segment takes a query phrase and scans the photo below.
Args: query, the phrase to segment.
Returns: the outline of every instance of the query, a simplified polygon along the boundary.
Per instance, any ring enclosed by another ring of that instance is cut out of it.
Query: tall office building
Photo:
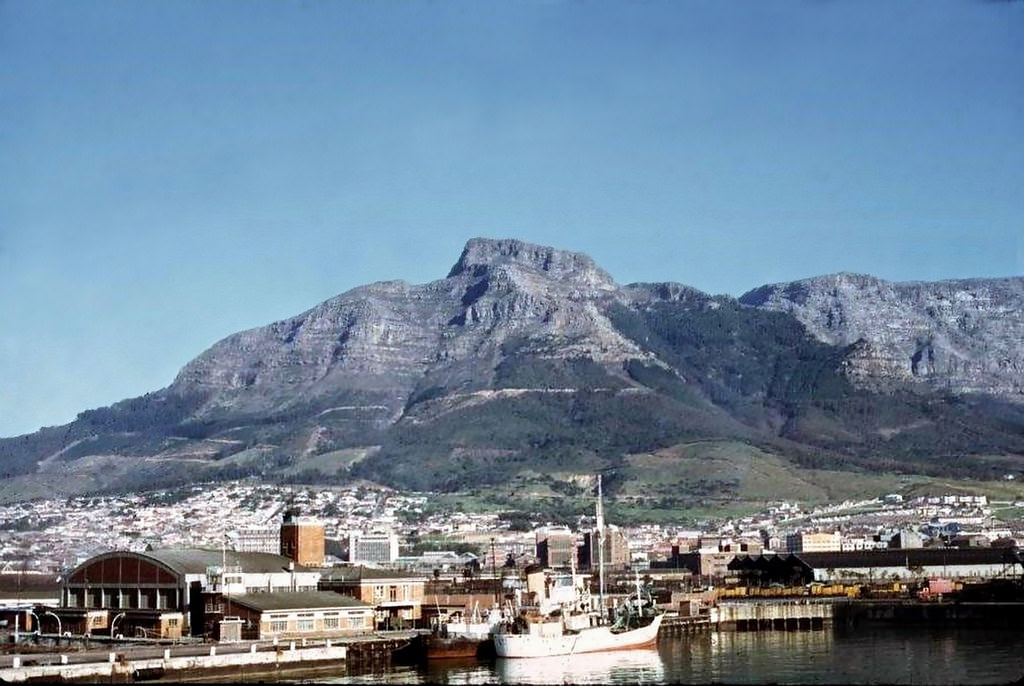
[[[397,534],[386,531],[377,530],[368,532],[352,532],[349,536],[349,561],[354,564],[363,563],[392,563],[398,558],[399,548]]]
[[[575,554],[576,543],[574,534],[566,527],[552,527],[539,529],[535,532],[536,548],[536,553],[539,564],[546,567],[567,567],[571,565]]]

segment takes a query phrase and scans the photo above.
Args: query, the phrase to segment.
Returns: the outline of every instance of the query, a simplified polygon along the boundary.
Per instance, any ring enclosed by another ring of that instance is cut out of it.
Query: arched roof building
[[[197,635],[208,631],[207,615],[223,615],[222,598],[252,593],[316,591],[320,571],[298,566],[288,557],[263,552],[242,552],[207,549],[166,549],[141,552],[115,551],[93,557],[74,568],[63,578],[61,586],[61,610],[71,627],[75,619],[81,620],[81,633],[120,628],[122,633],[135,629],[173,635],[175,626],[182,633]]]

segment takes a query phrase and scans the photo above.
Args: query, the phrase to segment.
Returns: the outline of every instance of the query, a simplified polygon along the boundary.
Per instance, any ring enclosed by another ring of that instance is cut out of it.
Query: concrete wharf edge
[[[131,658],[127,654],[111,651],[105,661],[56,664],[24,664],[0,669],[0,683],[111,683],[186,678],[198,679],[219,674],[237,674],[248,669],[253,673],[270,673],[285,669],[323,668],[354,662],[363,663],[390,659],[393,652],[407,644],[416,636],[415,632],[404,632],[400,635],[334,639],[322,645],[302,646],[293,641],[270,644],[252,644],[247,652],[217,652],[220,646],[210,645],[208,654],[172,656],[172,649],[165,649],[163,657]],[[22,658],[26,663],[41,656],[29,655]]]

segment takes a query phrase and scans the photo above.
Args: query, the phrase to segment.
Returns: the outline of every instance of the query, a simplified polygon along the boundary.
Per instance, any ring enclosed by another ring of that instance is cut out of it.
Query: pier
[[[833,604],[829,602],[815,602],[803,600],[762,601],[751,602],[732,602],[722,603],[710,609],[710,622],[717,630],[758,631],[769,630],[792,631],[820,630],[833,621]]]
[[[926,602],[907,600],[852,600],[845,602],[836,602],[834,609],[834,620],[853,627],[862,623],[889,623],[909,625],[934,624],[952,624],[968,626],[984,626],[992,628],[1024,629],[1024,602],[976,602],[936,601]]]
[[[0,683],[60,682],[67,683],[127,682],[157,680],[197,680],[218,677],[233,681],[298,670],[363,668],[389,663],[394,653],[412,642],[418,636],[414,630],[318,641],[251,642],[179,646],[171,648],[133,646],[129,648],[117,646],[102,651],[37,653],[5,655],[0,659]]]
[[[700,616],[669,616],[664,619],[659,629],[658,638],[667,637],[683,636],[699,632],[708,631],[712,628],[710,618],[706,615]]]

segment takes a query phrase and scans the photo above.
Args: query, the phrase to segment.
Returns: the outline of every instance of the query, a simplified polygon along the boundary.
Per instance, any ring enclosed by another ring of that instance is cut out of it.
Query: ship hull
[[[429,636],[426,641],[425,655],[428,660],[445,659],[485,658],[494,654],[493,641],[489,638],[475,638],[463,637],[443,638],[435,636]]]
[[[663,615],[657,615],[649,625],[614,634],[607,626],[585,628],[577,632],[548,635],[497,633],[493,636],[495,653],[498,657],[514,658],[548,657],[552,656],[633,649],[653,645],[656,641]]]

